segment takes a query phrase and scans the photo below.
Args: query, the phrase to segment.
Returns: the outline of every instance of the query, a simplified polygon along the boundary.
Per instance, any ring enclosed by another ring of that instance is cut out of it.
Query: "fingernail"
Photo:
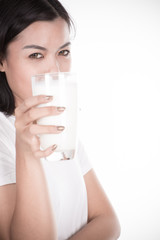
[[[63,126],[57,126],[57,130],[60,131],[62,131],[66,128]]]
[[[57,111],[59,112],[63,112],[65,109],[65,107],[57,107]]]
[[[47,101],[51,101],[53,98],[53,96],[46,96],[43,98]]]
[[[58,147],[56,146],[58,145],[54,144],[51,149],[51,151],[53,151]]]

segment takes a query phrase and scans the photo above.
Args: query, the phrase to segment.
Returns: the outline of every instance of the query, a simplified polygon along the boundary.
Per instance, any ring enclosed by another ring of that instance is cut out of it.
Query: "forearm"
[[[98,216],[91,221],[83,228],[69,239],[70,240],[85,240],[83,239],[92,240],[114,240],[118,239],[119,235],[119,223],[112,222],[107,216]]]
[[[25,156],[20,152],[17,153],[16,174],[16,204],[11,225],[11,240],[32,240],[36,239],[41,240],[52,240],[56,239],[56,232],[55,228],[52,214],[52,210],[50,206],[49,195],[48,196],[47,186],[44,175],[40,160],[34,159],[29,158],[29,156]]]

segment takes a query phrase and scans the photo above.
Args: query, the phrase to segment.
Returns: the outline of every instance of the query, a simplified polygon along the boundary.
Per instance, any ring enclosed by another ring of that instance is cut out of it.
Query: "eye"
[[[59,52],[58,55],[61,56],[65,56],[65,57],[69,56],[70,52],[69,50],[63,50]]]
[[[43,55],[40,53],[34,53],[30,55],[29,54],[29,58],[38,59],[43,58]]]

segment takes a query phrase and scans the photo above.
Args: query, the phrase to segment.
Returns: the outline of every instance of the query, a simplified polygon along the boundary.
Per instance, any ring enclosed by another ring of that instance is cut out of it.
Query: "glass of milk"
[[[53,100],[46,104],[42,104],[38,107],[48,106],[65,107],[65,111],[59,115],[53,116],[49,116],[42,118],[37,121],[37,124],[43,125],[47,125],[64,126],[65,128],[62,133],[54,134],[43,134],[39,135],[40,138],[41,148],[45,149],[55,144],[57,145],[55,152],[46,159],[50,161],[62,160],[66,160],[73,159],[75,155],[76,148],[77,142],[77,108],[78,110],[77,101],[77,87],[76,74],[69,72],[56,72],[54,73],[48,73],[36,75],[32,76],[32,88],[33,96],[40,95],[44,95],[53,96]]]

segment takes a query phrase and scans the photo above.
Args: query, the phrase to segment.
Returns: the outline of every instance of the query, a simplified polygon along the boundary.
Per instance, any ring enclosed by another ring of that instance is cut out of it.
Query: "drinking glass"
[[[48,157],[48,160],[54,160],[52,161],[61,160],[66,160],[73,159],[75,155],[77,142],[77,108],[78,110],[77,101],[77,87],[76,74],[69,72],[56,72],[54,73],[48,73],[40,74],[32,76],[32,88],[33,96],[40,95],[44,95],[53,96],[53,100],[46,104],[42,104],[38,107],[50,106],[65,107],[65,111],[59,115],[53,116],[48,116],[37,120],[37,124],[43,125],[47,125],[64,126],[65,128],[62,133],[54,134],[39,134],[40,140],[41,148],[45,149],[55,144],[58,146],[55,151],[52,155]]]

